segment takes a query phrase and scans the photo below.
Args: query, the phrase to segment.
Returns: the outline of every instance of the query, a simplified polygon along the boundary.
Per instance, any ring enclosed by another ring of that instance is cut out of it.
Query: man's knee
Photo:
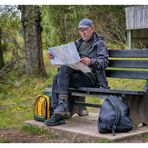
[[[64,65],[62,66],[61,66],[59,70],[59,74],[68,72],[68,66]]]
[[[66,65],[64,65],[60,67],[59,71],[59,75],[63,75],[64,74],[65,75],[73,73],[74,70],[68,66]]]

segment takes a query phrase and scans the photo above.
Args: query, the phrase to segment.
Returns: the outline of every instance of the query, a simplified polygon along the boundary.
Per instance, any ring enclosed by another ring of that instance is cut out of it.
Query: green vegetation
[[[143,137],[146,141],[148,138],[148,134],[144,134]]]
[[[53,133],[46,130],[42,127],[38,127],[29,125],[24,125],[20,128],[22,132],[23,131],[36,135],[40,135],[38,136],[42,135],[40,136],[45,137],[52,139],[55,139],[59,137]]]
[[[95,142],[97,143],[113,143],[109,141],[110,140],[104,139],[100,139]]]
[[[124,10],[125,6],[62,6],[58,5],[56,6],[41,6],[42,18],[42,26],[43,30],[42,34],[43,46],[43,55],[44,59],[45,67],[48,77],[44,78],[29,76],[25,74],[25,64],[23,34],[20,17],[20,13],[16,6],[6,6],[4,7],[0,6],[0,27],[3,33],[0,39],[2,42],[1,48],[2,47],[4,53],[3,57],[4,59],[5,65],[12,61],[10,59],[16,59],[17,61],[12,69],[6,72],[1,76],[0,74],[0,128],[22,127],[24,121],[27,120],[33,119],[33,108],[36,95],[42,93],[47,86],[52,83],[53,76],[57,73],[57,69],[51,65],[48,59],[47,54],[47,47],[66,43],[72,41],[78,38],[77,25],[80,19],[87,17],[91,18],[95,23],[97,32],[105,37],[109,49],[124,48],[126,47],[125,40],[125,27]],[[136,90],[143,89],[146,81],[138,80],[136,81],[124,79],[125,80],[117,79],[108,79],[110,88],[132,89]],[[101,104],[103,100],[96,98],[92,98],[88,101]],[[90,111],[96,111],[95,109]]]
[[[0,142],[1,143],[10,143],[9,140],[5,139],[1,139]]]
[[[30,134],[41,135],[45,133],[45,132],[44,128],[42,128],[34,126],[29,126],[25,125],[21,127],[21,130],[27,132],[32,133]]]
[[[0,115],[1,113],[0,120],[0,128],[13,127],[20,127],[23,123],[24,119],[25,120],[33,119],[33,110],[34,100],[37,94],[39,94],[43,92],[45,87],[47,87],[48,84],[51,84],[53,75],[56,73],[56,69],[54,67],[50,66],[49,61],[47,58],[46,51],[44,56],[46,63],[46,70],[50,76],[50,77],[46,79],[44,78],[39,78],[29,77],[26,75],[20,76],[20,75],[17,70],[13,71],[12,71],[6,75],[5,75],[6,83],[0,83]]]
[[[49,46],[55,46],[72,41],[78,38],[77,27],[79,21],[83,18],[89,18],[93,20],[95,24],[96,30],[97,33],[104,36],[107,43],[109,49],[125,48],[126,46],[126,39],[125,32],[126,34],[125,25],[125,6],[100,6],[80,5],[76,6],[66,5],[50,5],[48,6],[41,6],[42,16],[42,21],[43,33],[42,31],[43,39],[43,46],[45,49]]]
[[[29,77],[26,75],[20,76],[16,70],[9,72],[6,76],[5,74],[5,79],[9,79],[8,80],[5,84],[0,84],[0,113],[1,114],[0,119],[0,128],[17,127],[21,127],[24,121],[27,120],[33,119],[33,110],[34,100],[36,95],[42,93],[47,86],[48,84],[52,84],[52,79],[53,77],[56,73],[56,68],[50,65],[49,61],[47,57],[46,52],[44,52],[44,55],[45,67],[49,77],[47,79],[39,78]],[[112,88],[131,89],[143,89],[144,85],[145,85],[145,81],[139,80],[135,81],[131,80],[124,79],[126,80],[116,79],[109,79],[109,84]],[[97,98],[90,98],[89,101],[92,102],[101,104],[102,102],[103,101]],[[93,111],[97,111],[97,109],[93,109],[91,108],[88,110]]]

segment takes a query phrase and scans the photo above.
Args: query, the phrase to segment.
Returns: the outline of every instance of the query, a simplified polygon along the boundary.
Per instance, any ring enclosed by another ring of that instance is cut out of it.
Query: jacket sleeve
[[[96,58],[92,58],[90,63],[90,67],[91,67],[95,70],[103,70],[108,67],[109,62],[108,61],[109,53],[108,55],[108,50],[103,41],[99,41],[101,42],[95,45],[96,47],[96,52],[94,57]]]

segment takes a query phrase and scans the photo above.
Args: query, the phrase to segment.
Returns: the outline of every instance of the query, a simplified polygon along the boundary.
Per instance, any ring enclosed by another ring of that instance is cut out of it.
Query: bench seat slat
[[[90,107],[101,108],[101,105],[90,103],[83,102],[77,101],[74,100],[74,104],[82,106],[86,106]]]
[[[124,68],[148,68],[148,60],[109,60],[109,67]]]
[[[148,58],[148,49],[132,49],[130,50],[108,50],[109,52],[109,57],[113,57],[124,58],[131,58],[129,57],[134,58]]]
[[[79,96],[82,92],[83,95],[85,92],[86,96],[87,94],[90,95],[105,94],[117,94],[122,95],[120,94],[131,95],[144,95],[145,93],[145,92],[141,90],[142,91],[127,90],[122,90],[110,89],[96,88],[82,87],[78,88],[69,88],[69,90],[74,96],[74,92],[75,93],[79,92]]]
[[[106,76],[109,77],[118,78],[122,78],[137,79],[148,79],[148,71],[136,71],[122,70],[108,70],[110,69],[106,70]]]

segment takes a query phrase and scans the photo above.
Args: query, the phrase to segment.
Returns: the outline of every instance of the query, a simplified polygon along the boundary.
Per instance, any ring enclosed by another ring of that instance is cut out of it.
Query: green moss
[[[110,141],[106,139],[101,139],[100,137],[100,139],[95,142],[98,143],[110,143]]]
[[[10,143],[10,141],[6,139],[0,139],[0,143]]]
[[[20,130],[23,131],[36,135],[43,135],[41,136],[51,139],[55,139],[59,137],[53,133],[51,133],[51,132],[46,130],[42,127],[33,126],[29,125],[24,125],[20,127]]]
[[[148,134],[144,134],[142,137],[146,140],[148,140]]]
[[[31,133],[31,134],[40,135],[44,134],[46,132],[43,128],[29,125],[30,126],[27,125],[25,125],[21,127],[20,130]]]

